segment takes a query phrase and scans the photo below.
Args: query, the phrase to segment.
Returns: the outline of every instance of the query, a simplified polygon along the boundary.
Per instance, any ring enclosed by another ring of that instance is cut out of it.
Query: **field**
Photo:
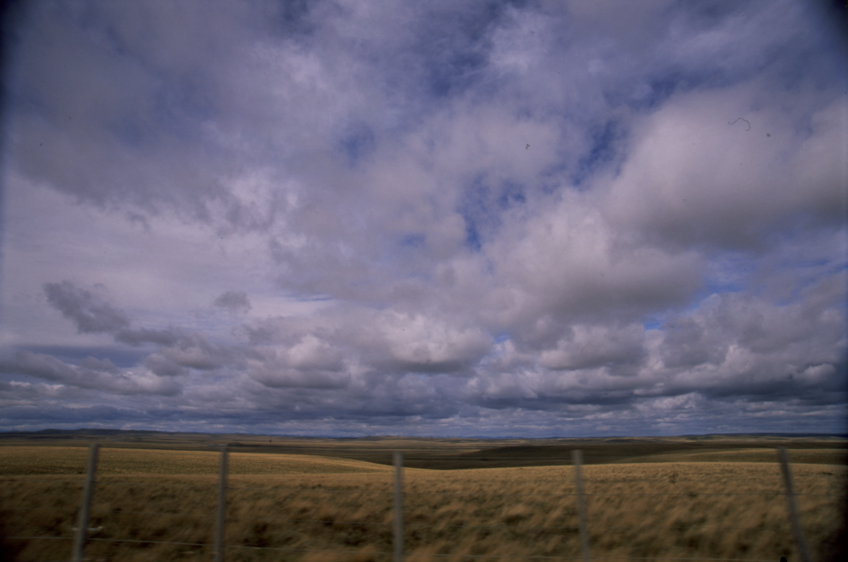
[[[581,557],[573,468],[567,465],[569,448],[582,448],[589,464],[583,468],[592,559],[628,559],[699,558],[757,560],[799,559],[787,512],[783,484],[772,441],[746,439],[690,440],[678,439],[611,442],[504,442],[408,440],[315,441],[295,440],[278,443],[274,453],[262,441],[231,445],[225,542],[227,561],[296,560],[305,562],[391,560],[394,471],[388,464],[393,449],[401,449],[417,464],[436,468],[404,468],[404,551],[411,560],[509,560],[518,557]],[[85,549],[88,560],[212,560],[220,454],[204,444],[160,441],[143,443],[102,442],[91,520],[92,540]],[[0,534],[10,537],[62,537],[49,539],[5,539],[8,559],[45,562],[69,560],[88,451],[81,441],[6,439],[0,445]],[[789,448],[802,526],[816,562],[837,558],[838,541],[844,534],[843,498],[847,474],[844,459],[844,440],[780,440]],[[501,466],[522,460],[526,466]]]

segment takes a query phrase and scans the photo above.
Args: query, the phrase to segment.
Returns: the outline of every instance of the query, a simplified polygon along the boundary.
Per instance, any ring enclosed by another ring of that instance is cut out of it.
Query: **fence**
[[[265,487],[231,486],[228,474],[228,449],[224,446],[221,452],[214,522],[214,536],[211,541],[200,542],[160,540],[162,536],[136,536],[130,529],[130,536],[111,538],[98,538],[95,533],[100,529],[91,526],[91,505],[94,496],[99,453],[99,445],[91,445],[74,535],[71,561],[78,562],[85,560],[86,547],[98,543],[145,546],[156,545],[174,545],[187,547],[192,554],[201,554],[212,548],[214,562],[232,561],[247,558],[244,554],[232,554],[238,550],[264,551],[281,555],[336,554],[356,558],[361,552],[355,549],[290,548],[269,546],[260,541],[255,544],[229,544],[225,542],[227,525],[228,491],[258,490],[260,495],[268,491]],[[579,557],[575,551],[558,555],[511,555],[507,553],[490,554],[469,552],[459,554],[425,549],[406,557],[428,556],[443,559],[458,558],[467,560],[524,558],[529,559],[581,559],[585,562],[591,561],[592,544],[587,504],[588,497],[596,499],[606,494],[587,494],[584,489],[582,452],[576,449],[572,454],[573,492],[559,494],[550,492],[509,494],[505,492],[472,491],[465,493],[431,491],[419,492],[404,489],[403,453],[394,453],[394,489],[390,492],[393,502],[390,508],[375,507],[376,511],[383,513],[391,512],[391,550],[365,550],[365,559],[391,558],[396,562],[403,562],[405,542],[415,541],[419,547],[424,542],[417,531],[404,533],[404,498],[417,494],[445,494],[451,499],[462,496],[465,500],[487,496],[519,496],[523,498],[559,498],[573,501],[577,526],[560,526],[559,533],[579,535]],[[811,562],[810,552],[800,523],[794,483],[786,449],[777,449],[782,479],[782,491],[798,557],[804,562]],[[509,533],[515,528],[517,522],[531,518],[527,510],[501,516],[502,525],[475,526],[466,524],[454,525],[464,531],[486,529]],[[368,527],[384,525],[385,519],[362,522],[319,519],[287,519],[287,523],[295,521],[334,526],[351,525],[361,536]],[[692,499],[706,494],[689,492],[678,494],[651,492],[619,492],[606,495],[616,498],[631,496],[646,496],[657,497],[677,495]],[[558,530],[549,527],[530,527],[534,540],[549,540]],[[19,541],[48,540],[72,540],[65,536],[13,536],[4,538]],[[312,484],[311,492],[330,494],[330,503],[341,491]],[[602,532],[615,532],[617,525],[604,522]],[[729,560],[729,558],[675,558],[679,560]],[[673,485],[679,476],[674,471],[667,478]],[[388,539],[386,530],[377,530],[382,539]],[[159,513],[161,517],[179,515],[179,513]],[[431,527],[445,528],[441,523],[434,521]],[[646,555],[646,559],[673,559]],[[427,527],[419,518],[412,523]],[[117,480],[98,483],[107,486]],[[438,504],[435,509],[444,510],[444,504]],[[115,515],[131,513],[119,510]],[[388,494],[386,490],[379,490],[379,494]],[[363,502],[355,498],[353,503]]]

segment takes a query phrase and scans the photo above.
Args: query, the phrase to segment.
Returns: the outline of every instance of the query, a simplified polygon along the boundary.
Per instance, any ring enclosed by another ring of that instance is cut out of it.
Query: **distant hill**
[[[31,432],[0,432],[0,446],[18,444],[86,446],[91,443],[120,448],[202,450],[227,446],[231,451],[274,454],[314,455],[391,465],[394,451],[404,451],[404,465],[408,467],[451,470],[455,469],[570,465],[572,450],[582,450],[585,464],[664,462],[776,462],[775,448],[789,448],[793,462],[835,464],[848,464],[848,440],[845,436],[813,434],[749,434],[664,437],[630,437],[551,439],[515,439],[417,438],[382,436],[355,438],[301,437],[245,434],[175,433],[144,430],[125,430],[88,428],[73,430],[50,429]]]

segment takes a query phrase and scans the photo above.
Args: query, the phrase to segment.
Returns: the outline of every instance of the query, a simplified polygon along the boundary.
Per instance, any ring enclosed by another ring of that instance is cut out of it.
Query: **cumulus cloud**
[[[202,429],[205,422],[238,430],[308,433],[557,434],[785,430],[776,412],[800,417],[809,431],[840,431],[846,396],[846,265],[845,54],[826,8],[793,0],[745,3],[603,2],[402,2],[380,7],[353,1],[236,4],[227,1],[117,4],[39,0],[27,10],[4,84],[9,83],[3,146],[5,198],[0,376],[3,424],[41,426],[32,408],[43,406],[48,423],[122,423]]]
[[[699,244],[735,249],[747,249],[764,243],[774,231],[784,229],[786,224],[801,221],[819,228],[842,220],[846,213],[844,185],[845,174],[835,147],[843,143],[844,131],[840,125],[845,115],[844,101],[818,97],[813,91],[793,94],[794,106],[792,113],[780,111],[770,104],[764,106],[763,96],[781,99],[785,93],[765,93],[759,84],[746,84],[726,91],[690,94],[679,98],[652,115],[636,136],[631,155],[608,192],[610,220],[621,226],[631,225],[639,232],[663,243],[684,246]]]

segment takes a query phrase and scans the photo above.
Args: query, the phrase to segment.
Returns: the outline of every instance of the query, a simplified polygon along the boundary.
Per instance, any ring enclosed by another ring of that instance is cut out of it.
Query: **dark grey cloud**
[[[244,291],[226,291],[216,298],[213,304],[216,306],[223,308],[232,312],[247,312],[251,309],[251,305],[247,295]]]
[[[213,370],[233,362],[237,356],[229,346],[218,345],[210,341],[205,335],[196,333],[187,333],[181,335],[172,345],[160,347],[160,353],[168,359],[179,365],[203,371]]]
[[[56,283],[45,283],[44,292],[50,305],[57,309],[67,318],[73,321],[80,333],[113,332],[129,326],[129,320],[123,312],[114,308],[104,300],[103,296],[78,287],[68,280]]]
[[[144,361],[144,366],[154,373],[159,376],[171,376],[186,375],[188,372],[186,366],[181,365],[171,359],[160,354],[156,353],[147,356]]]
[[[238,360],[240,352],[229,347],[213,343],[203,334],[176,328],[159,329],[137,328],[132,327],[129,319],[124,312],[108,303],[102,295],[96,295],[67,281],[59,283],[46,283],[44,289],[50,304],[57,308],[67,317],[76,323],[80,333],[98,332],[111,334],[116,342],[136,346],[151,344],[157,345],[158,353],[146,357],[144,365],[158,376],[171,376],[185,373],[186,368],[207,371],[219,368]],[[249,305],[244,293],[224,293],[225,301],[232,306],[233,294],[236,306]],[[43,373],[48,377],[56,371],[50,369],[43,371],[37,370],[30,374]],[[97,359],[87,358],[80,363],[83,368]],[[38,355],[21,352],[29,355],[20,356],[30,358]],[[105,293],[105,286],[96,287]]]
[[[556,349],[551,349],[542,353],[540,360],[544,366],[554,370],[592,368],[604,366],[617,366],[616,372],[626,373],[622,366],[626,365],[639,366],[645,353],[644,344],[644,329],[639,324],[625,327],[603,326],[579,327],[572,326],[570,335],[557,342]]]
[[[119,370],[107,360],[100,360],[92,358],[83,361],[81,365],[70,365],[49,356],[40,355],[25,351],[18,351],[11,360],[0,362],[0,373],[15,375],[26,375],[62,385],[127,395],[146,394],[174,395],[180,393],[181,385],[173,380],[151,376],[147,373],[130,370]]]
[[[116,340],[130,345],[137,346],[147,343],[151,343],[163,346],[174,346],[179,340],[180,336],[178,332],[173,329],[126,328],[118,331],[114,334]]]

